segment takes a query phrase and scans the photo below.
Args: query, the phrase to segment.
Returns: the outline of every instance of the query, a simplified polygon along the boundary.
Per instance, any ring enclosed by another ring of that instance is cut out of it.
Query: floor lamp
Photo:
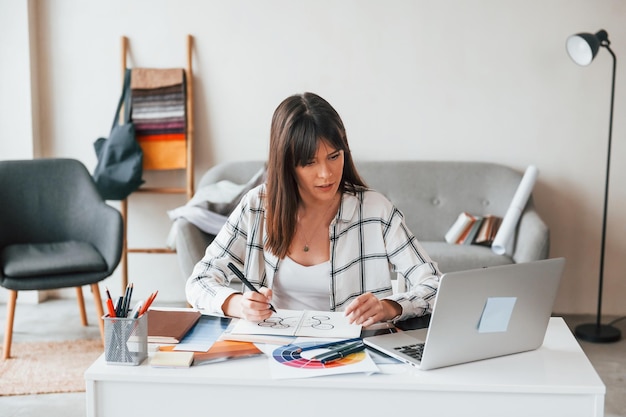
[[[606,171],[602,233],[597,312],[596,323],[582,324],[575,328],[575,333],[578,338],[587,341],[597,343],[606,343],[618,341],[621,337],[620,330],[610,325],[601,324],[603,281],[605,247],[609,182],[611,154],[611,146],[616,65],[616,58],[609,46],[608,34],[605,30],[601,30],[594,34],[581,33],[567,37],[566,48],[569,55],[575,63],[584,66],[590,64],[596,55],[600,47],[606,48],[613,58],[613,69],[611,95],[607,161],[606,166]]]

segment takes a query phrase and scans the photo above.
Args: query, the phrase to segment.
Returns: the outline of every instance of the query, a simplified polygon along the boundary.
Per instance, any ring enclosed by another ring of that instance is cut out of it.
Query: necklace
[[[319,227],[326,218],[328,213],[330,209],[334,204],[334,198],[331,204],[330,204],[325,211],[321,218],[321,221],[317,223],[314,229],[313,230],[313,238],[315,235],[315,231],[317,231]],[[300,227],[300,231],[305,241],[305,245],[303,247],[303,251],[307,253],[310,249],[309,244],[310,240],[307,237],[304,231],[304,227]],[[298,215],[298,223],[300,223],[300,218]]]

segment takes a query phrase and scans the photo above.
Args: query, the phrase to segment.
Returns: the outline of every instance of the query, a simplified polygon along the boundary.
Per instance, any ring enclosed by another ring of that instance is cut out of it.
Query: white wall
[[[27,134],[31,116],[42,134],[42,155],[76,157],[93,170],[96,160],[91,143],[98,137],[107,135],[120,90],[120,35],[129,36],[131,53],[130,65],[146,67],[184,67],[186,34],[194,35],[194,90],[197,176],[218,161],[266,158],[270,116],[278,103],[289,94],[310,90],[327,98],[344,118],[355,159],[479,160],[501,162],[522,171],[532,163],[541,171],[534,193],[539,212],[551,228],[551,256],[566,256],[568,264],[554,311],[565,313],[595,313],[610,94],[611,58],[604,48],[590,67],[577,67],[565,53],[565,40],[569,34],[607,29],[617,58],[626,59],[626,3],[620,0],[473,0],[418,1],[246,0],[143,0],[123,1],[32,0],[31,18],[36,18],[28,33],[36,35],[37,81],[17,76],[18,87],[9,88],[13,99],[3,98],[0,114],[8,113]],[[626,109],[626,67],[618,65],[615,101],[614,139],[605,281],[604,313],[626,314],[626,209]],[[130,255],[130,273],[136,289],[147,293],[159,288],[160,299],[183,299],[182,278],[174,255]],[[178,197],[141,197],[130,199],[130,245],[163,243],[170,226],[165,211],[185,202]],[[24,46],[25,0],[6,7],[13,16],[1,18],[14,24],[1,28],[2,38],[17,37]],[[27,54],[20,48],[2,52],[1,80],[27,65]],[[0,127],[0,151],[14,146],[6,142],[15,127],[8,127],[3,117]],[[34,84],[40,98],[30,109],[20,101]],[[118,273],[106,285],[118,291]],[[23,139],[11,139],[20,147]],[[181,179],[176,174],[164,181]]]
[[[31,80],[31,40],[29,16],[33,14],[26,1],[19,1],[14,3],[0,2],[0,32],[3,40],[0,44],[0,131],[0,158],[5,159],[31,158],[36,155],[36,133],[34,129],[33,120],[36,115],[33,109],[33,85],[36,80]]]

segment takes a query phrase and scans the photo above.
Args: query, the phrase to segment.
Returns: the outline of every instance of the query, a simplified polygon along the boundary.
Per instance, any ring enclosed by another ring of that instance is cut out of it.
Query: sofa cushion
[[[445,242],[431,241],[419,241],[431,258],[438,263],[439,268],[442,273],[493,266],[510,264],[514,263],[512,257],[504,255],[497,255],[488,247],[476,245],[465,245],[449,244]]]
[[[522,177],[520,173],[506,166],[491,163],[456,161],[355,161],[357,168],[369,186],[384,194],[403,212],[408,226],[420,241],[444,241],[444,236],[460,214],[465,211],[480,216],[491,214],[503,217],[510,205]]]

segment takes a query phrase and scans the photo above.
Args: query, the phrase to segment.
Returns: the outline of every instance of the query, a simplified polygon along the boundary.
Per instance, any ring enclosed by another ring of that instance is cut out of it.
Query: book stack
[[[195,365],[209,364],[239,358],[243,358],[261,355],[264,353],[253,343],[246,342],[218,340],[223,334],[225,329],[232,323],[232,319],[223,317],[204,315],[195,310],[185,309],[150,309],[147,315],[148,321],[148,342],[159,344],[157,350],[151,357],[150,365],[154,367],[183,368]]]
[[[453,244],[474,244],[486,246],[491,246],[502,221],[501,217],[493,215],[477,216],[466,212],[462,212],[445,235],[446,242]]]
[[[187,357],[183,356],[186,361],[179,364],[182,366],[199,365],[215,363],[233,359],[250,357],[263,355],[263,353],[254,343],[250,342],[228,341],[218,341],[214,342],[207,352],[197,352],[175,351],[173,345],[159,347],[158,352],[161,358],[170,358],[168,354],[191,353],[193,360],[186,365]]]

